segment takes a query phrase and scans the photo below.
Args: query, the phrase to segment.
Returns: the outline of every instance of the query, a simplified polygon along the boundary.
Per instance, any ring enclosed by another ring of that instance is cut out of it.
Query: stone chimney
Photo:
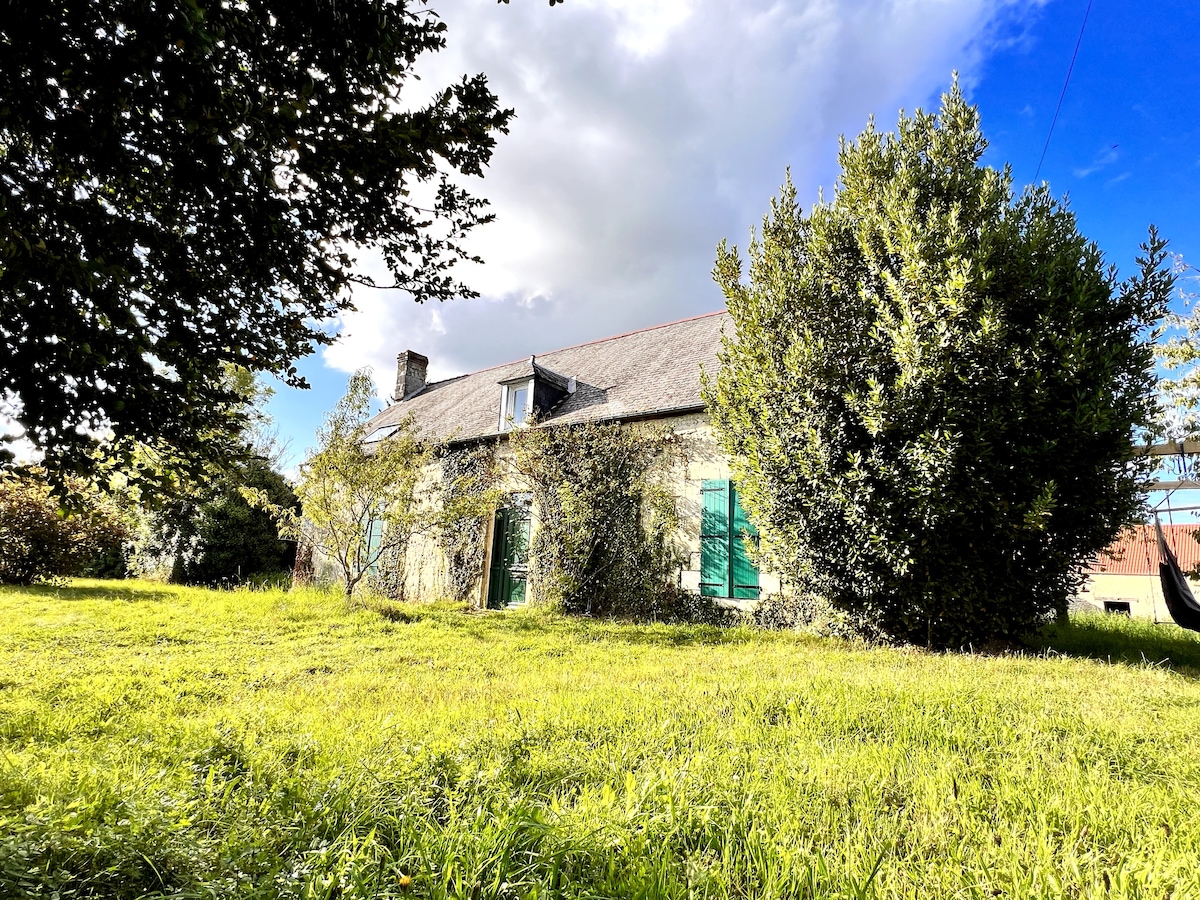
[[[413,351],[409,350],[397,355],[397,372],[394,399],[398,402],[421,388],[425,385],[428,362],[428,358]]]

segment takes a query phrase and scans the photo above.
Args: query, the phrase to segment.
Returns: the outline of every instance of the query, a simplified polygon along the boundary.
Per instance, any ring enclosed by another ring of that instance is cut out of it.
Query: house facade
[[[670,427],[683,449],[665,476],[676,502],[680,520],[673,543],[684,552],[674,577],[679,587],[727,605],[744,607],[780,590],[779,577],[758,570],[745,547],[755,533],[741,506],[729,463],[717,444],[701,393],[701,372],[716,373],[723,332],[733,332],[729,314],[723,311],[548,352],[453,378],[429,381],[427,357],[410,350],[399,354],[392,404],[367,423],[365,447],[386,439],[410,416],[421,439],[451,451],[487,446],[501,460],[511,456],[507,438],[515,429],[596,423],[655,422]],[[538,527],[538,514],[527,487],[515,477],[503,482],[504,499],[482,524],[482,559],[473,566],[467,590],[451,590],[451,582],[463,576],[462,567],[449,558],[444,542],[419,535],[409,542],[404,567],[405,595],[416,598],[465,597],[480,608],[506,608],[534,600],[528,578],[530,545]],[[1123,614],[1156,621],[1170,621],[1158,577],[1158,555],[1152,526],[1139,526],[1127,531],[1089,566],[1086,583],[1072,605],[1075,611]],[[1164,525],[1165,535],[1184,572],[1200,569],[1200,525]],[[444,460],[433,463],[423,479],[430,490],[443,479]],[[1192,580],[1193,592],[1200,596],[1200,581]]]
[[[1072,611],[1118,614],[1159,622],[1172,621],[1164,599],[1159,574],[1159,554],[1153,525],[1141,524],[1125,530],[1113,544],[1094,559],[1089,567],[1085,584],[1072,606]],[[1163,529],[1165,538],[1184,573],[1190,573],[1200,567],[1200,543],[1195,539],[1200,532],[1200,524],[1164,524]],[[1194,595],[1200,596],[1200,579],[1188,578]]]
[[[673,543],[683,551],[674,577],[681,588],[729,605],[746,606],[779,589],[778,579],[757,569],[746,548],[754,532],[742,509],[726,458],[717,446],[701,395],[701,371],[716,373],[722,333],[733,329],[727,313],[723,311],[528,357],[462,376],[438,381],[427,380],[428,359],[414,351],[399,353],[394,401],[367,424],[366,446],[388,437],[404,419],[410,416],[421,439],[452,451],[489,444],[500,459],[508,453],[507,438],[514,429],[582,424],[656,422],[671,428],[683,449],[664,477],[677,502],[680,523]],[[503,485],[506,497],[488,519],[483,536],[484,559],[468,597],[479,607],[504,608],[533,600],[528,580],[529,546],[538,526],[538,512],[520,481],[514,478]],[[415,597],[451,596],[447,581],[455,575],[443,543],[418,537],[410,543],[405,564],[406,594]],[[440,471],[429,472],[430,483],[442,476]]]

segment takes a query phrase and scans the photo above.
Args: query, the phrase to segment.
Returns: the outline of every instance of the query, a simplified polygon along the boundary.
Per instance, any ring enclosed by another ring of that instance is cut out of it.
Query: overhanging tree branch
[[[424,103],[411,102],[408,85],[416,59],[445,46],[445,25],[422,0],[262,0],[150,4],[135,0],[95,4],[59,0],[11,3],[0,23],[0,353],[0,395],[12,399],[16,417],[53,471],[93,473],[103,433],[113,433],[105,450],[136,466],[135,446],[154,443],[185,468],[223,455],[221,444],[204,438],[218,431],[232,397],[217,376],[230,363],[304,387],[294,361],[334,338],[319,326],[349,307],[349,287],[361,282],[346,247],[369,247],[380,253],[395,282],[421,300],[474,295],[453,273],[463,236],[489,219],[484,202],[448,181],[453,174],[481,175],[513,112],[500,108],[483,75],[465,76]],[[432,207],[417,211],[404,198],[421,183],[437,187]]]

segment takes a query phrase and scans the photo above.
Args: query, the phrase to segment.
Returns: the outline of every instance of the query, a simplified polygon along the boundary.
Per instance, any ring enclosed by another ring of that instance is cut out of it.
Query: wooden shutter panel
[[[379,560],[374,558],[382,544],[384,532],[384,523],[382,519],[377,517],[371,517],[367,526],[365,556],[368,563],[366,571],[375,575],[379,570]]]
[[[702,485],[701,554],[701,573],[700,584],[702,596],[741,599],[756,599],[759,595],[759,571],[749,555],[747,541],[757,542],[757,531],[747,517],[738,499],[736,489],[732,482],[723,480],[703,480]]]
[[[730,484],[732,523],[730,542],[731,579],[732,597],[736,599],[756,599],[759,595],[759,570],[748,554],[747,540],[756,546],[758,534],[741,505],[734,485]]]
[[[709,597],[730,597],[729,564],[729,536],[730,530],[729,513],[730,485],[728,481],[716,480],[703,480],[702,485],[702,509],[700,543],[701,555],[701,574],[700,581],[701,595]]]

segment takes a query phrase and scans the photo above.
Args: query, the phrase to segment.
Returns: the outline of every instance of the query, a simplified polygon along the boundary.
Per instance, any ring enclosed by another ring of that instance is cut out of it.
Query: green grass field
[[[343,898],[455,897],[1200,898],[1200,639],[1172,627],[1086,619],[1040,637],[1042,650],[1023,657],[989,657],[861,647],[795,635],[690,627],[644,627],[516,613],[477,614],[446,606],[415,607],[388,618],[317,593],[214,592],[132,582],[75,582],[69,587],[0,591],[0,898],[268,897]]]

